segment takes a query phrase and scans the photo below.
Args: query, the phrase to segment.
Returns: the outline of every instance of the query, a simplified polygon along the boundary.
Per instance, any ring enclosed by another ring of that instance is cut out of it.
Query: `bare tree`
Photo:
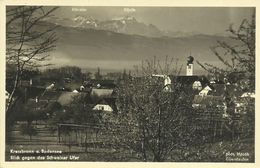
[[[210,64],[205,63],[197,62],[201,67],[211,74],[215,76],[216,75],[222,76],[228,80],[226,82],[224,79],[225,85],[225,91],[224,100],[227,106],[228,118],[230,120],[224,120],[223,124],[234,142],[236,139],[236,143],[229,144],[224,142],[226,144],[225,149],[229,149],[230,151],[234,151],[243,145],[252,146],[254,149],[255,114],[255,104],[254,100],[250,97],[241,99],[241,97],[229,96],[232,94],[228,94],[233,91],[228,89],[227,90],[227,86],[233,83],[234,90],[238,91],[249,92],[255,92],[255,24],[255,9],[254,11],[251,20],[244,19],[236,30],[231,24],[228,31],[231,34],[230,37],[233,41],[232,40],[232,44],[224,41],[218,41],[218,45],[214,47],[211,47],[211,49],[214,54],[220,61],[224,66],[224,68],[220,68]],[[244,112],[239,114],[235,114],[235,104],[238,102],[243,104]],[[253,142],[244,142],[243,138],[244,139],[251,139]],[[250,147],[246,147],[248,151],[251,151],[254,156],[254,153]],[[208,152],[204,152],[206,157],[210,156]],[[215,156],[217,158],[222,155],[219,153]]]
[[[139,157],[146,161],[163,161],[169,157],[172,151],[177,149],[181,150],[187,147],[191,141],[193,128],[188,126],[192,115],[191,102],[189,102],[189,96],[184,93],[179,84],[172,79],[171,84],[165,85],[166,78],[162,78],[159,76],[168,76],[174,72],[170,71],[173,61],[166,61],[165,66],[161,66],[160,62],[155,59],[143,62],[139,74],[128,80],[123,81],[117,90],[118,95],[117,99],[118,113],[113,116],[108,124],[109,132],[113,132],[113,136],[111,139],[117,147],[128,149],[137,153]],[[178,68],[174,68],[175,76],[179,72]]]
[[[214,54],[225,66],[225,68],[219,68],[213,65],[206,63],[202,63],[197,61],[200,66],[204,69],[210,73],[219,74],[225,75],[228,78],[234,78],[234,75],[237,75],[236,79],[240,80],[242,75],[243,76],[250,80],[249,85],[247,85],[247,90],[255,92],[255,12],[254,10],[251,21],[244,19],[236,31],[233,26],[234,25],[230,25],[228,31],[231,35],[230,34],[230,38],[234,40],[233,44],[228,43],[224,41],[217,41],[218,45],[214,47],[211,47],[211,49]]]
[[[15,102],[14,96],[16,91],[19,86],[19,82],[23,73],[25,69],[34,68],[41,66],[47,65],[45,61],[48,59],[49,55],[48,53],[54,49],[57,38],[54,31],[54,26],[47,25],[42,21],[51,15],[58,7],[47,8],[40,6],[19,6],[17,7],[7,7],[6,16],[6,64],[13,65],[16,67],[15,77],[13,85],[12,90],[8,99],[6,110],[7,112],[14,106]]]

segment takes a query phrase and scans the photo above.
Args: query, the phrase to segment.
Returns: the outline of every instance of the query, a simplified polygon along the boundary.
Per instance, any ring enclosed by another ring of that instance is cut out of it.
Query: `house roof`
[[[113,91],[113,89],[92,89],[91,94],[90,92],[91,97],[94,97],[95,96],[99,98],[108,98],[112,97]]]
[[[202,87],[204,87],[209,84],[209,83],[208,79],[204,76],[199,76],[193,75],[195,76],[170,76],[171,80],[181,84],[183,86],[189,86],[189,87],[191,86],[192,88],[192,84],[196,81],[200,81],[202,85]]]

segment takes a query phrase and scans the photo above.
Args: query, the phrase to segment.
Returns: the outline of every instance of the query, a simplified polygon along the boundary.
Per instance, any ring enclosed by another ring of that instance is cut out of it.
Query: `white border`
[[[61,162],[38,162],[40,161],[32,162],[5,162],[4,158],[5,152],[5,100],[4,96],[5,92],[5,26],[5,5],[37,5],[60,6],[152,6],[156,6],[189,7],[256,7],[256,43],[259,44],[259,13],[260,3],[255,0],[185,0],[164,0],[102,0],[72,0],[74,1],[66,0],[0,0],[0,24],[1,22],[0,31],[0,63],[1,69],[0,82],[0,88],[1,97],[0,106],[0,168],[13,167],[26,168],[45,167],[43,168],[52,167],[97,167],[101,168],[136,167],[146,167],[144,168],[163,167],[167,168],[174,167],[199,167],[203,168],[208,167],[221,167],[252,168],[260,167],[259,160],[259,146],[257,142],[260,142],[259,133],[259,126],[258,122],[260,114],[258,114],[259,106],[259,85],[258,78],[256,74],[256,110],[255,113],[256,119],[255,154],[255,163],[202,163],[186,162],[180,163],[176,162],[158,163],[150,163],[118,162]],[[257,58],[259,46],[256,45],[256,73],[260,75],[259,64],[259,58]]]

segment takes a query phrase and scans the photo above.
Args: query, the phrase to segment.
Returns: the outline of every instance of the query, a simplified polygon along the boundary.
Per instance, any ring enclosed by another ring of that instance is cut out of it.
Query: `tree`
[[[47,80],[54,81],[58,84],[56,85],[63,85],[63,87],[66,83],[75,82],[81,82],[84,78],[84,74],[82,73],[80,68],[76,66],[63,66],[63,67],[48,69],[44,70],[42,74],[42,78],[46,80],[43,80],[46,82]]]
[[[32,140],[32,136],[33,136],[37,135],[37,131],[35,127],[33,126],[31,125],[33,124],[25,124],[21,125],[21,133],[24,135],[28,135],[30,138],[30,142]]]
[[[228,81],[225,81],[225,88],[231,83],[235,88],[234,90],[245,92],[255,92],[255,10],[254,10],[251,21],[244,19],[240,25],[235,31],[234,27],[231,24],[228,30],[231,35],[230,38],[234,40],[232,44],[228,43],[224,41],[218,41],[218,45],[214,47],[211,47],[211,49],[214,54],[220,61],[224,66],[224,68],[219,68],[213,65],[205,63],[204,64],[198,61],[197,62],[201,67],[211,74],[215,76],[222,76]],[[229,97],[229,90],[225,89],[224,100],[227,106],[227,111],[229,115],[229,120],[225,121],[228,128],[229,133],[232,137],[233,142],[229,144],[223,140],[223,143],[226,144],[225,149],[228,149],[230,151],[235,151],[239,148],[237,147],[246,144],[247,148],[246,150],[251,152],[250,154],[254,155],[254,151],[250,149],[254,148],[255,114],[255,109],[254,98],[249,97],[245,99],[240,97]],[[238,100],[238,105],[242,103],[245,109],[242,113],[236,114],[234,113],[235,109],[235,105]],[[203,150],[206,157],[210,156],[206,150]],[[222,155],[223,151],[217,153],[216,158]],[[245,142],[245,139],[250,140],[250,142]]]
[[[234,44],[230,44],[224,41],[217,41],[218,45],[210,48],[214,54],[225,66],[225,68],[219,68],[213,65],[208,64],[197,61],[200,66],[207,71],[211,73],[219,75],[223,75],[229,80],[233,82],[237,82],[238,83],[241,79],[245,78],[249,80],[249,83],[246,90],[253,92],[255,91],[255,10],[250,21],[244,19],[236,31],[233,26],[231,24],[228,30],[230,34],[230,38],[234,40]]]
[[[91,105],[87,104],[87,99],[85,94],[80,94],[73,96],[72,100],[66,105],[62,108],[59,109],[57,108],[51,111],[54,111],[52,117],[51,115],[51,120],[55,127],[57,123],[67,123],[65,122],[80,124],[86,124],[84,123],[92,124],[96,124],[100,122],[100,118],[99,113],[96,112],[91,109],[93,108]]]
[[[57,38],[54,31],[54,27],[46,24],[43,20],[47,18],[53,12],[57,9],[57,7],[49,8],[45,8],[41,6],[20,6],[16,7],[8,7],[6,13],[6,64],[14,65],[16,68],[14,83],[13,87],[8,100],[6,108],[7,113],[14,105],[16,100],[14,96],[16,91],[19,86],[19,82],[23,73],[27,69],[32,69],[41,66],[47,65],[45,61],[48,59],[49,55],[48,53],[54,49]]]
[[[191,97],[184,92],[180,87],[180,85],[172,80],[172,84],[167,86],[164,85],[164,78],[154,77],[153,74],[161,74],[164,76],[168,76],[173,73],[177,76],[178,72],[178,68],[172,71],[170,70],[172,66],[173,61],[167,61],[167,59],[164,67],[162,67],[160,62],[154,58],[154,60],[148,60],[144,63],[142,63],[141,74],[133,76],[132,78],[124,80],[118,87],[117,94],[117,101],[118,113],[112,116],[107,121],[108,128],[112,135],[111,139],[114,143],[115,147],[126,149],[136,152],[144,161],[164,161],[171,155],[172,150],[183,150],[189,146],[193,136],[192,134],[194,130],[192,126],[189,126],[192,116]],[[172,89],[164,89],[167,87]]]
[[[70,114],[71,118],[69,119],[72,119],[74,123],[82,124],[86,123],[93,124],[97,124],[100,122],[100,118],[99,113],[96,112],[91,109],[93,108],[91,105],[87,104],[86,97],[86,95],[82,94],[84,95],[81,95],[75,96],[73,100],[69,105],[67,109],[67,110]]]

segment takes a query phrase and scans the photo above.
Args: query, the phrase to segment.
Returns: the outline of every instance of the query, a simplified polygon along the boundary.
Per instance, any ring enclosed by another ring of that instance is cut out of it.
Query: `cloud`
[[[123,11],[127,13],[132,13],[136,12],[136,9],[134,8],[124,8]]]

